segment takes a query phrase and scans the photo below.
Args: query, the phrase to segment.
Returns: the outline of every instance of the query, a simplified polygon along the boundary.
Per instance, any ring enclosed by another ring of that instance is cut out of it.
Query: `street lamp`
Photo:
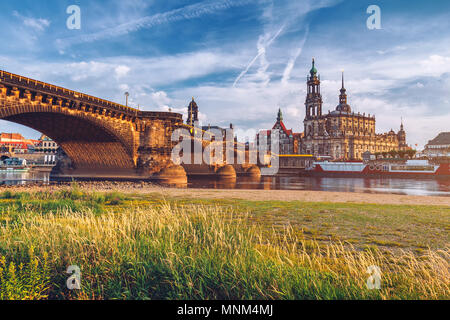
[[[128,101],[129,93],[127,92],[125,92],[126,101],[126,105],[128,108]]]

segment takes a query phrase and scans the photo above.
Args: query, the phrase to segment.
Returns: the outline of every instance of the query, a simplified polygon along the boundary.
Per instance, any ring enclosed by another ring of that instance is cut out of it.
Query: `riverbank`
[[[153,193],[170,197],[177,197],[199,199],[237,199],[255,201],[292,201],[315,202],[344,203],[379,204],[408,205],[427,205],[450,206],[450,197],[432,196],[401,195],[395,194],[383,194],[348,192],[317,191],[301,190],[261,190],[229,189],[206,189],[184,188],[171,188],[161,186],[147,182],[134,183],[130,182],[77,182],[76,184],[82,189],[88,191],[108,192],[112,191],[116,191],[129,194],[131,193],[144,194]],[[59,183],[61,184],[41,185],[43,184],[16,186],[0,186],[0,192],[7,190],[12,190],[16,192],[55,191],[70,188],[71,183]]]
[[[449,258],[450,254],[448,228],[450,213],[447,206],[431,206],[316,202],[203,198],[168,194],[169,189],[143,185],[142,190],[126,188],[128,192],[99,192],[100,186],[84,185],[67,187],[59,185],[19,192],[9,189],[0,193],[0,291],[2,299],[275,299],[448,299]],[[66,288],[67,268],[72,264],[81,268],[81,290],[73,291]],[[381,290],[369,290],[366,285],[368,267],[377,265],[381,272]],[[102,185],[106,189],[118,189],[119,185]]]

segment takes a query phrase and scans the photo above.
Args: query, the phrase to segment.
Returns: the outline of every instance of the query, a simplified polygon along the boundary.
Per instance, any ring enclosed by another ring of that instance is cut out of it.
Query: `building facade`
[[[438,136],[428,142],[425,146],[423,153],[429,157],[433,158],[436,157],[450,157],[450,132],[441,132]]]
[[[408,147],[406,143],[406,135],[402,123],[399,131],[397,133],[392,130],[387,133],[377,134],[375,128],[376,121],[374,115],[369,115],[352,112],[352,108],[348,103],[346,90],[344,84],[344,76],[342,73],[342,86],[340,90],[339,103],[335,109],[324,114],[322,109],[323,105],[320,84],[320,79],[313,59],[312,66],[307,81],[307,94],[305,103],[306,111],[306,115],[303,123],[304,127],[304,135],[301,141],[300,152],[304,154],[309,154],[319,157],[323,156],[338,160],[361,160],[364,153],[368,151],[372,153],[406,150]]]
[[[292,129],[288,130],[283,122],[283,114],[280,108],[277,115],[277,119],[271,130],[266,130],[260,131],[257,135],[257,145],[259,146],[263,141],[262,136],[266,136],[266,143],[267,145],[266,150],[271,150],[271,143],[272,145],[271,137],[271,133],[276,131],[279,135],[279,149],[278,154],[283,155],[298,154],[298,150],[299,142],[302,135],[298,133],[294,133]]]
[[[33,153],[35,150],[35,145],[39,142],[36,140],[28,139],[24,138],[21,134],[17,133],[0,133],[0,149],[1,153],[15,153],[20,154]]]
[[[35,152],[43,153],[56,154],[57,151],[59,147],[57,143],[47,136],[45,135],[41,135],[35,148]]]

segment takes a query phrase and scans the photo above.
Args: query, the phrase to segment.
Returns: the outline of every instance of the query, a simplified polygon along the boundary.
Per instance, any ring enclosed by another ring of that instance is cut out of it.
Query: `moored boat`
[[[9,158],[2,161],[0,161],[0,171],[17,171],[24,172],[29,170],[31,169],[27,166],[27,162],[25,159],[15,158]]]
[[[426,160],[408,160],[404,163],[374,162],[369,163],[357,162],[314,162],[311,168],[310,168],[303,173],[308,176],[324,176],[347,177],[390,177],[413,178],[441,178],[450,179],[450,165],[447,163],[437,164],[433,164]]]

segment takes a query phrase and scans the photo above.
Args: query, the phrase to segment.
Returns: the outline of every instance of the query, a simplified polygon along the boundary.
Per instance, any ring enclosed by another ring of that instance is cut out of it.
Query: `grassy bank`
[[[0,195],[0,298],[7,299],[449,299],[449,270],[448,225],[449,211],[447,207],[396,206],[286,202],[251,202],[243,200],[192,200],[177,198],[164,199],[161,195],[126,195],[118,193],[101,194],[81,191],[77,187],[53,192],[19,193],[6,192]],[[66,289],[67,269],[69,265],[78,265],[81,270],[81,290]],[[381,290],[367,290],[368,266],[379,266],[381,273]],[[404,234],[402,240],[389,238],[396,229],[399,235]],[[427,241],[419,235],[429,227]]]

